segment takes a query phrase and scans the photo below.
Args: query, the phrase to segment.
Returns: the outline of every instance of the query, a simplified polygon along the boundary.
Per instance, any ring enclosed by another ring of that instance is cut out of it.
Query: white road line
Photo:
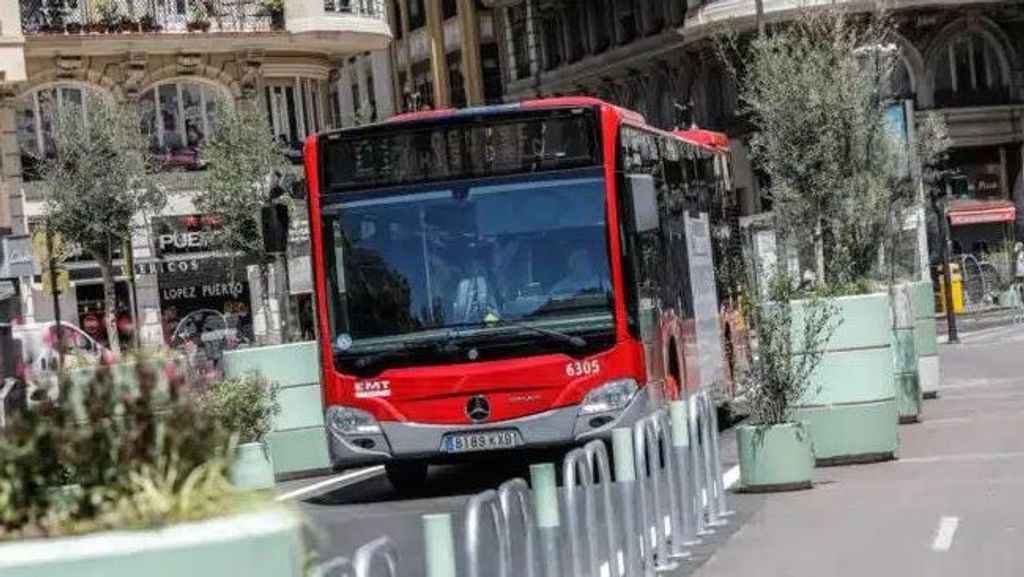
[[[969,417],[946,417],[944,418],[924,419],[918,424],[923,426],[932,425],[942,425],[969,422],[973,420]]]
[[[383,474],[385,468],[381,465],[350,471],[314,484],[294,490],[276,497],[275,501],[286,501],[310,496],[344,484],[352,484],[358,482]]]
[[[938,528],[931,547],[933,551],[940,552],[947,552],[952,545],[953,539],[958,526],[959,521],[957,517],[944,516],[940,520]]]
[[[738,482],[740,475],[740,470],[738,464],[726,471],[723,475],[723,484],[726,489],[730,488]]]
[[[978,461],[994,461],[1016,459],[1024,458],[1024,452],[1006,452],[1004,453],[955,454],[949,455],[942,455],[923,457],[917,457],[901,458],[892,462],[895,464],[916,464],[939,463],[973,462]]]

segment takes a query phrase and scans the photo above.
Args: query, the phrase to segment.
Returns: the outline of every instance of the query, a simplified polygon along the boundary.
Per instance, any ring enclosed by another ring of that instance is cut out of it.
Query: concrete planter
[[[938,354],[938,346],[935,301],[932,285],[930,280],[909,284],[915,321],[915,346],[918,357],[918,368],[919,382],[923,398],[930,399],[937,397],[940,378]]]
[[[899,447],[898,418],[894,380],[892,348],[892,325],[888,295],[884,293],[873,294],[837,298],[830,301],[837,307],[841,323],[825,347],[825,353],[820,364],[812,375],[809,390],[792,409],[791,420],[803,422],[810,433],[818,466],[880,461],[894,458]],[[802,326],[801,302],[794,302],[794,327]]]
[[[234,459],[229,469],[229,480],[237,488],[243,490],[256,490],[273,488],[275,481],[275,475],[268,448],[263,442],[243,443],[236,447]]]
[[[305,556],[299,519],[282,510],[269,510],[193,523],[181,524],[158,530],[125,532],[109,532],[75,537],[19,541],[0,544],[0,575],[7,577],[180,577],[221,577],[227,575],[244,575],[248,577],[302,577]]]
[[[272,430],[266,439],[275,473],[279,479],[305,475],[310,473],[329,470],[330,465],[323,417],[322,394],[320,382],[318,349],[315,341],[231,351],[224,353],[223,368],[226,377],[233,377],[256,371],[280,386],[278,398],[282,411],[275,417]]]
[[[810,435],[805,429],[802,423],[787,423],[778,425],[741,426],[737,428],[737,438],[740,472],[740,490],[750,492],[767,492],[809,489],[812,485],[812,475],[815,462]]]
[[[893,324],[892,336],[893,364],[897,405],[900,423],[904,424],[918,422],[920,417],[921,399],[915,338],[915,325],[909,285],[904,284],[894,287],[891,296]]]

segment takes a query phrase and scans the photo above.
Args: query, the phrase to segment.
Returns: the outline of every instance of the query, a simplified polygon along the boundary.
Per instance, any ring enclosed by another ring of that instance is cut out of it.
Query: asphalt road
[[[848,576],[931,575],[1015,576],[1024,574],[1024,547],[1017,546],[1024,534],[1024,473],[1024,328],[1002,326],[964,334],[961,344],[940,347],[943,378],[939,399],[925,402],[922,424],[902,426],[900,459],[890,463],[816,470],[816,487],[810,491],[772,495],[730,495],[730,505],[735,511],[729,523],[692,550],[692,557],[669,575],[728,576]],[[310,522],[310,538],[322,561],[346,554],[378,536],[387,535],[399,546],[402,576],[419,577],[423,574],[422,515],[435,512],[452,512],[457,527],[462,521],[460,511],[470,496],[514,477],[527,477],[530,460],[558,462],[559,454],[517,460],[504,456],[487,461],[432,468],[426,493],[412,499],[395,494],[382,474],[302,500],[299,506]],[[736,463],[733,436],[729,430],[722,435],[724,470]],[[314,480],[290,485],[281,491],[318,482]]]

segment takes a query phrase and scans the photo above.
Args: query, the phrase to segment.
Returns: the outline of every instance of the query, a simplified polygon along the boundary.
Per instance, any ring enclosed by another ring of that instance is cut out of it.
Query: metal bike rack
[[[594,483],[593,470],[583,448],[575,448],[564,457],[562,468],[563,482],[562,492],[567,521],[567,534],[570,562],[573,575],[586,576],[597,576],[599,569],[598,537],[595,530],[596,518],[596,501],[592,489]],[[582,494],[584,512],[580,513],[580,498]]]
[[[683,546],[692,546],[700,543],[697,525],[698,508],[696,497],[694,470],[691,464],[691,452],[693,448],[690,437],[688,413],[688,402],[677,400],[670,403],[670,414],[672,447],[677,483],[677,491],[679,506],[680,526],[678,540]]]
[[[555,465],[551,463],[530,464],[530,480],[536,516],[537,534],[540,545],[542,576],[547,577],[563,577],[563,554],[561,526],[558,502],[558,492]]]
[[[503,483],[498,490],[498,497],[508,530],[510,558],[510,570],[515,576],[537,577],[536,524],[534,519],[533,508],[533,498],[528,484],[522,479],[517,478]],[[523,529],[522,548],[514,546],[513,541],[512,519],[517,513],[522,525]]]
[[[394,543],[386,537],[380,537],[358,548],[352,559],[345,557],[337,557],[317,567],[312,573],[312,577],[398,577],[398,554]],[[372,572],[378,563],[383,563],[387,571],[384,575]]]
[[[508,528],[497,491],[487,490],[472,497],[465,506],[465,519],[464,552],[468,577],[513,577],[510,573],[510,557]],[[498,547],[497,570],[492,566],[485,568],[481,567],[481,554],[484,544],[481,538],[486,513],[489,518],[494,531]]]
[[[719,445],[719,434],[717,410],[709,391],[705,390],[702,395],[705,414],[706,429],[708,429],[710,470],[712,474],[712,489],[709,493],[709,518],[719,525],[727,524],[726,518],[734,513],[728,509],[726,499],[726,491],[724,484]]]
[[[703,437],[701,430],[700,405],[697,394],[692,394],[686,402],[688,407],[687,418],[690,446],[690,471],[693,504],[695,515],[695,525],[697,537],[713,534],[714,530],[709,526],[706,511],[706,503],[708,475],[705,466],[706,457],[704,449],[706,444],[702,441]]]
[[[387,570],[386,577],[397,577],[398,563],[398,554],[394,543],[386,537],[381,537],[364,545],[357,550],[353,558],[353,563],[356,577],[374,577],[373,570],[376,562],[382,562]]]
[[[671,530],[671,507],[666,508],[665,502],[671,490],[662,483],[663,470],[672,468],[663,457],[661,446],[664,442],[664,431],[658,415],[652,415],[636,422],[634,426],[634,452],[638,481],[637,500],[644,544],[643,555],[645,575],[673,570],[678,566],[671,559],[672,555],[669,549]],[[670,522],[666,523],[663,515],[668,509]]]

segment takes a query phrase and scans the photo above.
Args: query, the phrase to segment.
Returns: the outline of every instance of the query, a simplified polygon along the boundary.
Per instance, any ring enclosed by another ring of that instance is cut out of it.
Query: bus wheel
[[[385,472],[388,480],[392,486],[398,493],[405,494],[415,494],[421,492],[425,485],[428,469],[427,463],[423,462],[398,462],[385,464]]]

